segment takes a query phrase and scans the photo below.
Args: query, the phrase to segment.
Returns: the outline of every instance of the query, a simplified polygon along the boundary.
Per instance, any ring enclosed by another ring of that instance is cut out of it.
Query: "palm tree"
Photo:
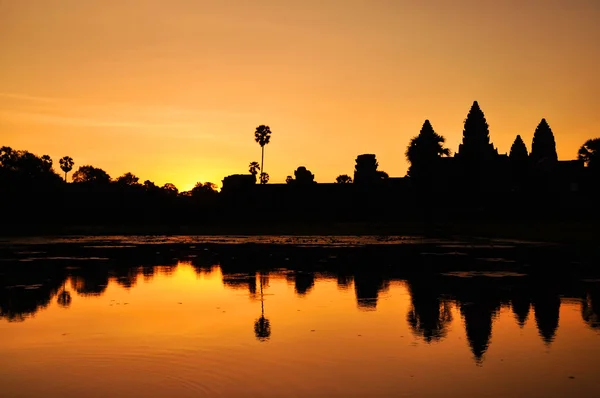
[[[261,275],[259,276],[260,282],[260,286],[261,308],[261,317],[255,321],[254,328],[256,338],[261,342],[268,341],[270,337],[271,333],[270,321],[264,316],[264,307],[263,284],[263,276]]]
[[[262,172],[260,176],[260,183],[263,184],[267,184],[269,180],[270,177],[268,173],[266,173]]]
[[[72,158],[68,156],[63,156],[65,157],[61,158],[59,162],[61,170],[66,173],[65,174],[65,181],[67,181],[67,175],[72,169],[74,165],[74,162]]]
[[[52,169],[53,162],[50,156],[48,155],[43,155],[41,158],[41,159],[46,170],[48,170],[48,171]]]
[[[254,161],[249,164],[249,171],[252,175],[256,176],[260,170],[261,169],[259,163],[255,161]]]
[[[61,291],[58,293],[57,298],[57,303],[62,307],[66,308],[70,306],[72,300],[70,292],[66,290],[66,278],[63,283]]]
[[[270,142],[271,131],[269,127],[265,125],[261,125],[256,128],[255,135],[255,140],[261,147],[261,151],[262,151],[260,168],[263,172],[261,175],[261,184],[266,184],[267,179],[265,182],[262,176],[264,174],[264,146]]]

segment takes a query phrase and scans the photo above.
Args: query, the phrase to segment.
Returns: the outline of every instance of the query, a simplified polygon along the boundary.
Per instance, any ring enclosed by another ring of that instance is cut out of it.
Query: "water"
[[[285,239],[276,240],[277,246],[239,245],[240,240],[171,240],[98,238],[5,243],[0,249],[3,260],[0,264],[0,397],[96,397],[119,396],[160,397],[437,397],[441,396],[532,397],[600,397],[597,375],[600,371],[600,281],[592,275],[549,276],[526,272],[515,243],[489,244],[487,253],[478,245],[453,242],[419,250],[421,257],[388,251],[378,257],[383,248],[358,249],[362,241],[357,237],[345,247],[322,240],[304,247],[284,245]],[[423,273],[402,266],[402,262],[444,263],[444,270]],[[480,268],[467,270],[463,265],[470,258]]]

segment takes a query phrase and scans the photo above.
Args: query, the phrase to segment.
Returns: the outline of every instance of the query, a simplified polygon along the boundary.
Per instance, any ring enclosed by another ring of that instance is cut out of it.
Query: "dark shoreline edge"
[[[560,221],[503,221],[497,220],[483,221],[453,221],[432,223],[412,222],[276,222],[238,223],[213,223],[202,225],[168,224],[155,225],[151,224],[140,225],[124,224],[55,226],[56,225],[13,225],[0,228],[0,240],[15,237],[83,236],[146,235],[165,235],[180,236],[184,235],[227,236],[259,236],[263,235],[302,236],[421,236],[433,238],[447,239],[459,237],[466,238],[505,239],[563,244],[568,245],[598,246],[600,251],[600,231],[594,220]]]

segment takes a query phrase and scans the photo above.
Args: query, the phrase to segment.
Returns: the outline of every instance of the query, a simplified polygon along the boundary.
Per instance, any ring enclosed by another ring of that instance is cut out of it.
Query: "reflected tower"
[[[313,288],[315,280],[314,273],[311,272],[295,271],[292,274],[288,274],[287,277],[288,281],[293,280],[296,294],[300,296],[304,296]]]
[[[460,311],[465,323],[466,336],[475,359],[478,364],[482,363],[483,357],[489,346],[492,332],[493,321],[500,307],[500,302],[492,297],[480,297],[484,294],[481,290],[478,295],[471,296],[472,300],[462,300],[460,304]]]
[[[551,294],[542,293],[535,296],[533,300],[533,308],[537,327],[540,336],[547,345],[551,344],[554,339],[559,324],[560,298],[557,294]]]
[[[512,311],[517,322],[519,327],[523,328],[528,318],[530,310],[531,305],[531,301],[529,297],[522,292],[514,292],[511,298],[511,305]]]
[[[447,335],[448,325],[453,321],[449,304],[445,301],[441,300],[440,296],[434,289],[430,289],[428,285],[416,282],[408,282],[408,287],[411,298],[411,307],[408,312],[407,317],[407,321],[411,329],[414,334],[423,338],[425,342],[429,343],[443,339]]]
[[[381,274],[375,273],[357,273],[354,278],[354,284],[358,307],[364,310],[376,310],[379,293],[386,290],[389,286],[389,281],[385,280]]]

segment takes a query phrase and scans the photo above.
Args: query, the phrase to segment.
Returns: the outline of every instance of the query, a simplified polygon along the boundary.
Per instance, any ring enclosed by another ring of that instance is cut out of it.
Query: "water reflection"
[[[260,292],[261,312],[261,316],[255,322],[254,326],[254,330],[256,338],[260,341],[268,341],[271,335],[271,328],[270,321],[265,317],[264,302],[264,295],[263,282],[267,282],[265,285],[268,285],[268,280],[266,275],[261,275],[259,279],[260,281]]]
[[[532,301],[536,324],[541,338],[548,345],[553,341],[557,331],[559,323],[559,315],[561,302],[558,294],[544,289],[543,291],[538,291]]]
[[[48,266],[38,267],[33,270],[28,267],[9,267],[9,269],[4,269],[0,281],[0,319],[3,318],[11,322],[17,322],[24,321],[27,317],[32,316],[38,311],[46,307],[53,299],[64,285],[68,277],[67,270],[61,267],[57,267],[49,264]]]
[[[531,300],[528,294],[528,291],[523,289],[519,290],[514,290],[511,294],[510,300],[511,304],[512,311],[517,322],[520,328],[523,328],[528,319],[531,306]]]
[[[364,310],[376,310],[380,293],[385,293],[389,287],[389,277],[380,272],[369,272],[365,270],[360,270],[354,273],[354,285],[358,308]]]
[[[411,299],[411,305],[406,318],[409,325],[414,334],[421,337],[425,342],[430,343],[442,340],[447,334],[449,325],[452,321],[451,305],[450,301],[442,298],[438,286],[431,281],[418,279],[406,282]]]
[[[588,288],[583,297],[582,302],[581,312],[583,320],[585,321],[587,325],[594,329],[600,330],[600,286],[599,282],[588,286]]]
[[[293,284],[295,292],[297,295],[302,297],[307,295],[310,292],[314,285],[315,279],[314,273],[305,271],[298,270],[294,270],[289,272],[286,276],[287,281],[292,284]]]
[[[157,264],[150,258],[143,258],[143,265],[133,265],[124,258],[114,261],[95,261],[74,265],[68,261],[59,263],[41,258],[36,261],[4,263],[0,282],[0,319],[10,322],[22,322],[46,307],[54,300],[63,308],[73,308],[72,293],[85,298],[101,297],[112,283],[127,289],[135,289],[140,280],[148,283],[157,275],[171,276],[180,264],[190,265],[198,276],[213,276],[220,273],[223,286],[229,289],[247,292],[251,299],[260,301],[261,309],[260,316],[254,320],[254,335],[260,341],[268,341],[271,337],[271,322],[265,315],[265,295],[269,287],[270,277],[284,278],[298,297],[304,297],[319,289],[318,280],[332,277],[339,291],[348,291],[353,285],[356,304],[359,310],[376,311],[383,294],[387,294],[392,281],[404,282],[411,299],[405,319],[412,333],[427,344],[443,341],[454,321],[453,307],[463,322],[466,339],[475,361],[481,364],[493,340],[494,321],[503,307],[510,308],[519,327],[524,328],[531,311],[540,337],[546,345],[552,344],[559,328],[561,297],[580,301],[581,319],[591,328],[600,329],[600,291],[598,283],[548,281],[524,276],[490,278],[486,277],[468,277],[453,275],[412,275],[376,267],[367,272],[365,268],[345,267],[339,265],[311,267],[304,266],[297,269],[278,269],[267,263],[258,266],[258,261],[229,255],[218,256],[208,251],[202,250],[193,253],[157,254],[163,263]]]

